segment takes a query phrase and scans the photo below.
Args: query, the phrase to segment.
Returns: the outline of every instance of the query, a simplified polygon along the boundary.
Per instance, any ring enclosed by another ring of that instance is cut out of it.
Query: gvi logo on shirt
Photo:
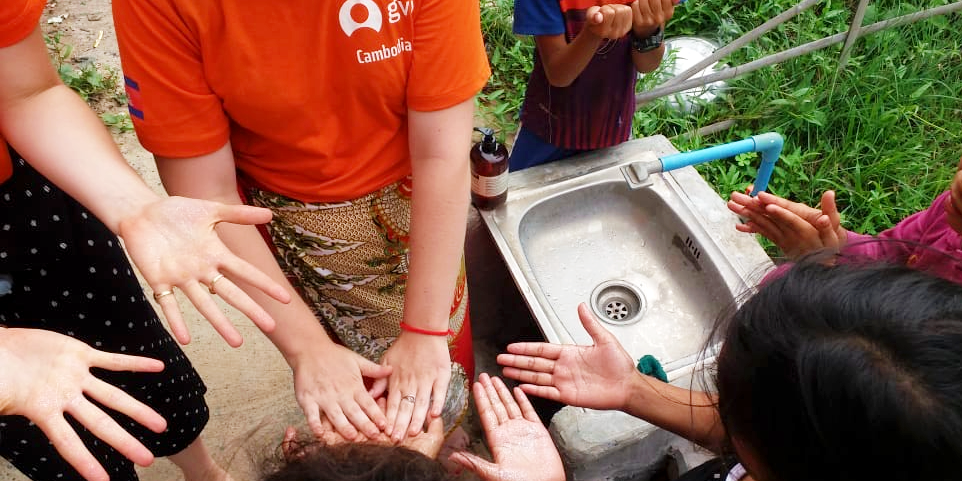
[[[351,37],[356,30],[367,28],[381,34],[384,17],[378,4],[373,0],[345,0],[339,11],[339,23],[346,36]],[[389,46],[382,43],[380,48],[366,51],[361,49],[356,50],[356,58],[359,64],[373,63],[396,57],[402,53],[412,51],[412,43],[403,37],[399,37]],[[393,0],[386,5],[388,23],[392,24],[400,22],[403,17],[413,14],[414,8],[414,0]],[[363,7],[364,12],[359,11],[354,7]],[[363,21],[354,20],[363,17]],[[363,15],[355,15],[356,12]]]
[[[339,19],[340,25],[345,34],[349,37],[357,30],[366,27],[379,33],[382,25],[382,15],[379,6],[372,0],[346,0],[339,10]],[[356,6],[361,6],[365,8],[367,12],[364,22],[359,22],[355,21],[352,15],[352,9]]]

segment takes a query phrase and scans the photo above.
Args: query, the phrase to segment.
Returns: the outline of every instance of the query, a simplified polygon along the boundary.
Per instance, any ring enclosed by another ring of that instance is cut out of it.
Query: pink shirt
[[[842,250],[843,254],[890,261],[928,272],[954,282],[962,284],[962,236],[948,224],[944,204],[949,201],[950,192],[946,191],[936,198],[929,208],[911,215],[893,227],[881,233],[876,237],[849,232],[846,245]]]

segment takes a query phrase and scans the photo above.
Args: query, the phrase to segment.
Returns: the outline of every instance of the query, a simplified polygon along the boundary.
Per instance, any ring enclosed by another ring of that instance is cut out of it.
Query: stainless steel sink
[[[658,136],[631,141],[620,146],[510,174],[510,186],[506,204],[481,214],[546,339],[550,342],[588,344],[592,342],[578,320],[576,307],[585,301],[634,358],[650,353],[661,361],[672,380],[688,374],[705,344],[715,318],[752,284],[756,274],[766,271],[772,264],[754,238],[734,231],[737,218],[726,209],[725,203],[691,167],[651,176],[648,186],[632,190],[622,173],[622,166],[636,160],[648,160],[676,152],[666,138]]]

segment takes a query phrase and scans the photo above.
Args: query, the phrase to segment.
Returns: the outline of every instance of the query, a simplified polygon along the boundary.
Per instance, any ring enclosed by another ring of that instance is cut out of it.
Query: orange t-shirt
[[[437,111],[467,100],[480,90],[490,73],[481,35],[478,0],[288,0],[277,2],[246,0],[113,0],[113,10],[133,122],[142,144],[156,155],[178,159],[211,153],[230,140],[238,170],[263,188],[307,202],[347,200],[366,194],[409,175],[411,168],[407,134],[407,110]]]
[[[22,41],[37,27],[47,0],[2,0],[0,6],[0,48],[9,47]],[[4,137],[0,131],[0,183],[5,181],[12,175],[12,164]]]

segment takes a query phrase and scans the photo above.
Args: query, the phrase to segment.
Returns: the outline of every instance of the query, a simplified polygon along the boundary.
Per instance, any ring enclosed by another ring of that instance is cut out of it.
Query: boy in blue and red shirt
[[[597,0],[515,0],[514,32],[518,34],[534,35],[537,46],[534,65],[529,81],[521,117],[522,126],[509,161],[511,170],[517,170],[563,158],[580,152],[616,145],[629,139],[635,106],[634,89],[637,72],[647,73],[656,69],[661,62],[664,48],[662,44],[664,23],[672,17],[676,0],[636,0],[629,5]]]

